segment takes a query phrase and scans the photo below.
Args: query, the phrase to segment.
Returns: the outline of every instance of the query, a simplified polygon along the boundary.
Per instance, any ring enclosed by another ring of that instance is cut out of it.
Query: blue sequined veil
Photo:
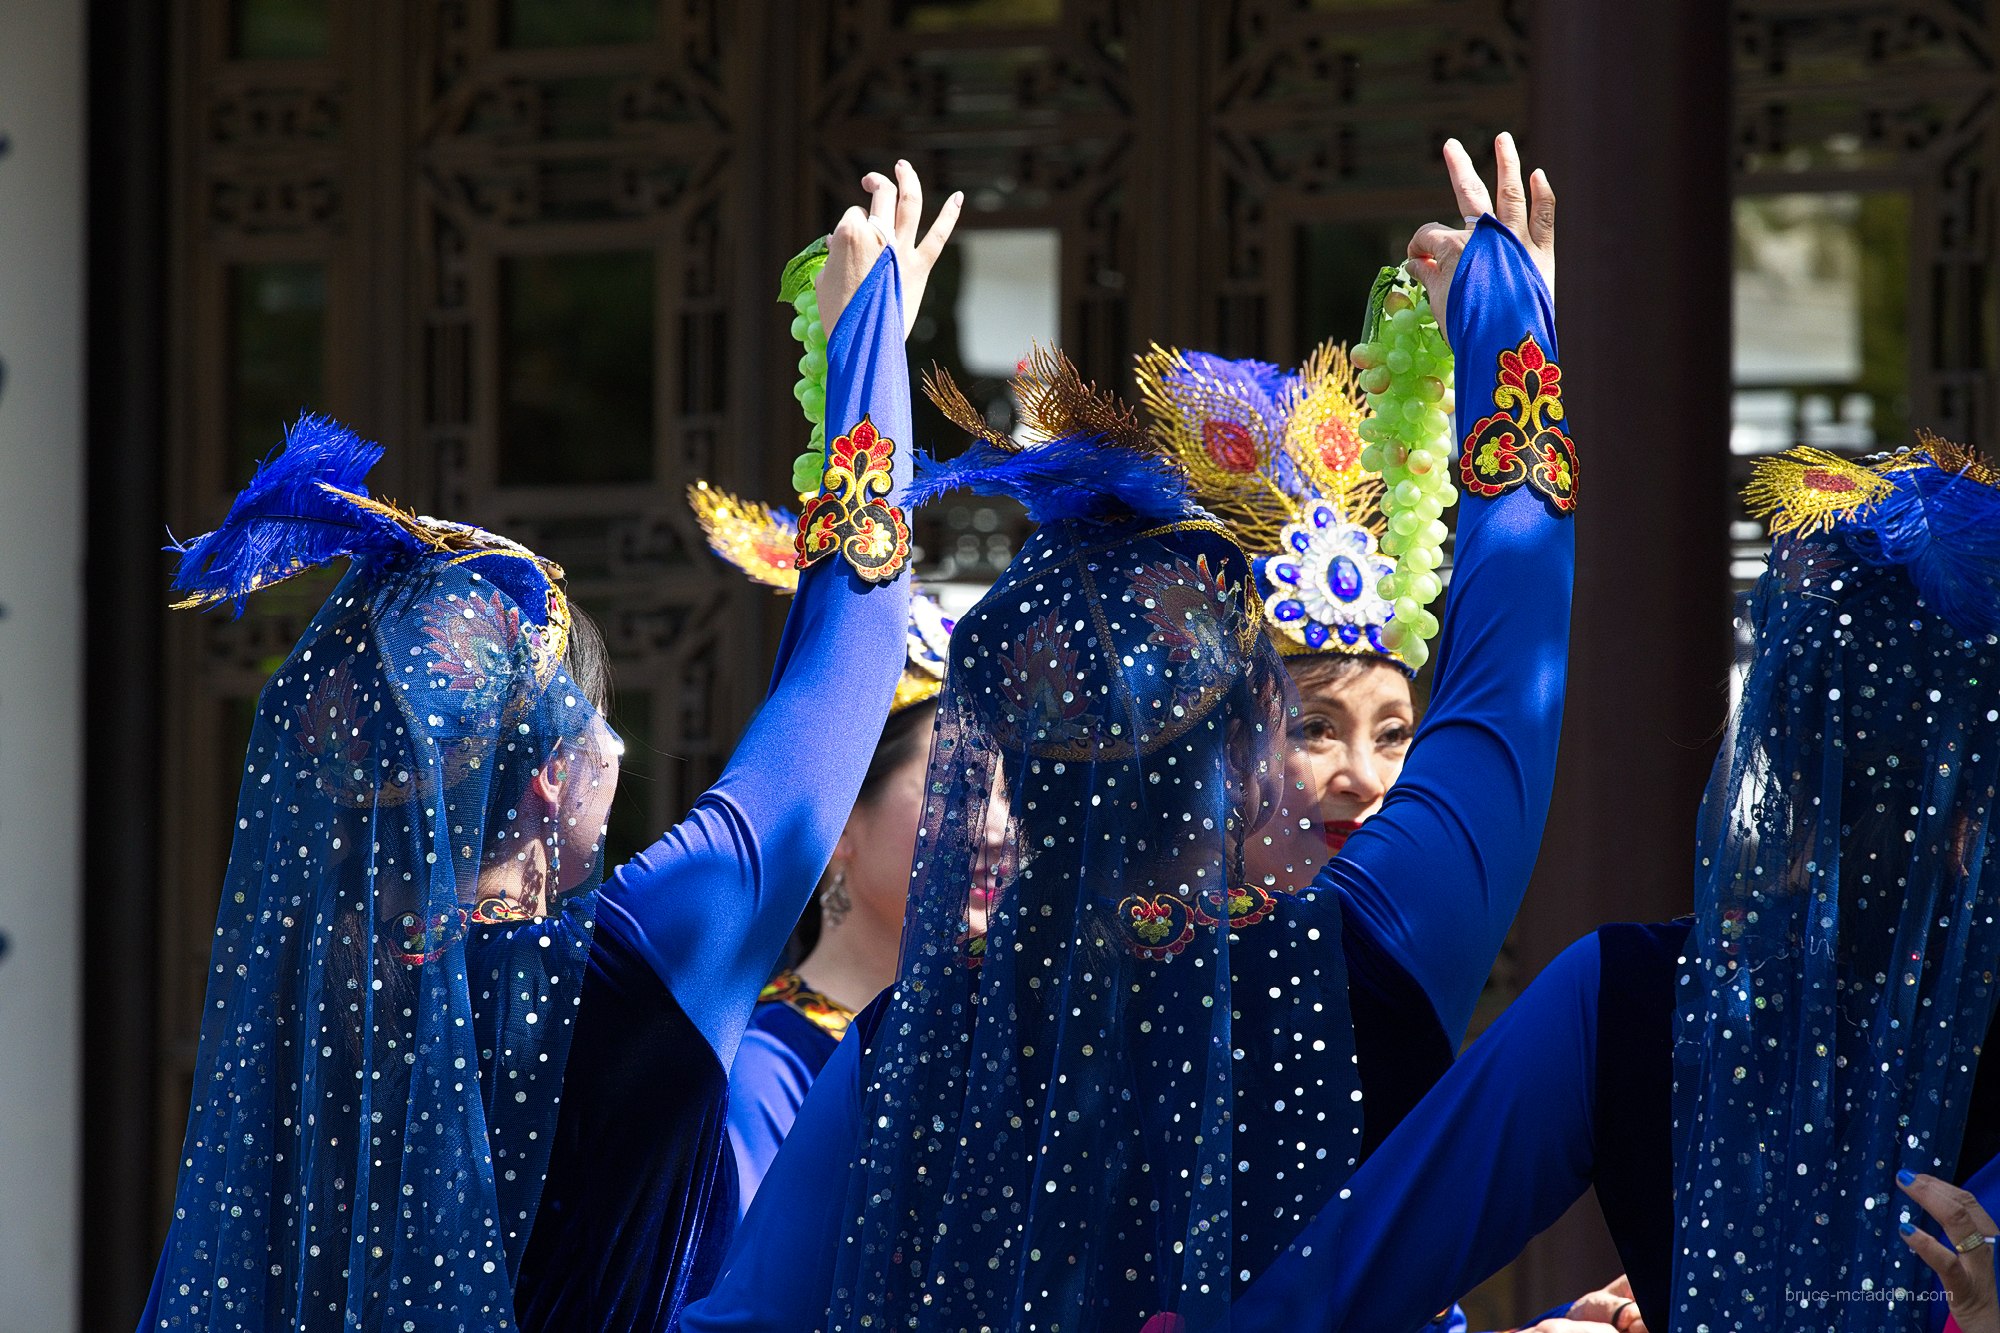
[[[1247,558],[1216,526],[1175,502],[1148,517],[1067,493],[1053,506],[1086,516],[1048,518],[990,593],[956,624],[928,776],[899,976],[865,1069],[864,1140],[853,1172],[828,1328],[1158,1330],[1217,1325],[1233,1293],[1352,1172],[1361,1135],[1337,898],[1303,891],[1326,854],[1291,724],[1289,678],[1264,634]],[[969,889],[990,885],[987,931],[970,932]]]
[[[218,917],[195,1081],[171,1227],[154,1290],[154,1328],[207,1330],[338,1329],[464,1330],[514,1327],[512,1275],[533,1225],[589,943],[599,870],[595,833],[571,831],[532,787],[547,765],[585,781],[610,740],[597,712],[562,667],[568,617],[554,567],[490,533],[411,516],[369,499],[360,480],[380,452],[330,424],[305,419],[218,529],[184,548],[179,584],[195,604],[225,602],[340,554],[352,565],[258,699]],[[489,873],[511,859],[536,867],[527,879]]]
[[[1911,1210],[1892,1184],[1899,1168],[1950,1175],[1963,1133],[1980,1040],[1993,1014],[2000,953],[2000,883],[1990,846],[2000,755],[2000,498],[1989,471],[1961,451],[1930,442],[1867,467],[1806,451],[1769,466],[1752,494],[1777,513],[1778,540],[1748,609],[1754,637],[1749,673],[1700,813],[1695,926],[1683,972],[1675,1053],[1676,1253],[1672,1329],[1823,1328],[1906,1331],[1928,1326],[1932,1278],[1896,1235]]]

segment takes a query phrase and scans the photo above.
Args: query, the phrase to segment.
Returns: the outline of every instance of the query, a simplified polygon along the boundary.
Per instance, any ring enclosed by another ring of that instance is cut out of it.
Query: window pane
[[[1328,338],[1350,343],[1359,339],[1368,294],[1381,267],[1401,260],[1411,235],[1428,219],[1307,223],[1300,227],[1298,236],[1296,325],[1300,345],[1290,350],[1287,360],[1295,363]]]
[[[257,59],[325,57],[329,52],[329,21],[327,0],[234,0],[232,7],[232,54],[237,58]]]
[[[1037,343],[1052,348],[1060,346],[1060,233],[1053,228],[974,230],[958,234],[962,273],[955,303],[964,369],[976,375],[1008,376]]]
[[[1856,455],[1903,444],[1908,434],[1908,351],[1909,197],[1899,192],[1743,195],[1734,205],[1733,415],[1731,441],[1738,481],[1746,479],[1750,460],[1803,443]],[[1755,579],[1765,543],[1761,526],[1739,513],[1732,527],[1733,575],[1740,581]]]
[[[658,0],[508,0],[504,12],[504,43],[513,47],[565,47],[633,43],[651,40],[657,29]]]
[[[503,322],[499,470],[503,485],[643,483],[653,471],[654,263],[650,251],[513,257],[502,265]]]
[[[1008,380],[1035,345],[1060,348],[1060,233],[1053,228],[976,230],[962,233],[939,259],[909,343],[913,366],[941,365],[995,429],[1012,432],[1017,418]],[[949,584],[974,597],[1010,562],[1028,528],[1022,509],[1011,502],[960,494],[918,511],[915,534],[916,554],[933,586]],[[942,456],[955,456],[966,442],[963,434],[921,396],[915,408],[917,440],[932,442]]]
[[[304,409],[325,410],[322,400],[325,352],[326,279],[324,265],[312,262],[278,262],[233,265],[228,275],[228,327],[227,416],[230,434],[229,485],[246,482],[254,466],[282,441],[285,429]]]

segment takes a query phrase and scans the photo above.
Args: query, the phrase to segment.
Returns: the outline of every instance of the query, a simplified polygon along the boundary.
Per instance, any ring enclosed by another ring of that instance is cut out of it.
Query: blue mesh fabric
[[[432,1332],[513,1328],[512,1276],[534,1220],[584,968],[600,871],[596,838],[533,793],[533,777],[559,756],[569,783],[589,782],[610,739],[596,711],[563,672],[544,660],[520,606],[479,567],[529,568],[527,562],[490,554],[467,564],[411,558],[356,562],[259,698],[217,922],[202,1035],[171,1228],[157,1284],[159,1328],[221,1330],[364,1328]],[[546,868],[547,876],[507,877],[509,860]]]
[[[828,1328],[1160,1331],[1224,1319],[1234,1284],[1258,1269],[1352,1172],[1362,1128],[1336,898],[1305,890],[1326,852],[1289,725],[1288,676],[1259,628],[1256,598],[1242,553],[1204,521],[1151,529],[1134,520],[1045,525],[983,601],[958,621],[930,766],[899,977],[869,1056],[864,1085],[865,1138],[852,1172]],[[971,934],[973,886],[990,890],[984,939]]]
[[[2000,768],[2000,649],[1991,633],[1953,624],[1873,538],[1838,533],[1779,540],[1749,607],[1756,638],[1744,692],[1701,809],[1694,929],[1683,969],[1675,1054],[1676,1255],[1670,1328],[1692,1330],[1823,1328],[1902,1331],[1926,1326],[1932,1280],[1895,1232],[1912,1211],[1892,1183],[1899,1168],[1950,1175],[1965,1126],[1979,1041],[1992,1015],[2000,950],[2000,883],[1989,844]],[[1990,561],[1984,575],[1989,600],[1996,583]]]

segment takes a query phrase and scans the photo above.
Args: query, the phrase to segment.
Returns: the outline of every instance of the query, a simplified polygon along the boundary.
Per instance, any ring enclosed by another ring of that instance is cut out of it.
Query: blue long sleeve
[[[683,1312],[681,1333],[799,1333],[823,1327],[833,1284],[851,1161],[862,1138],[862,1048],[869,1022],[856,1020],[814,1083],[737,1233],[721,1276],[707,1296]]]
[[[699,798],[687,817],[606,881],[598,911],[626,914],[643,953],[727,1069],[763,984],[819,878],[856,797],[889,709],[906,654],[909,579],[871,586],[838,554],[805,570],[786,622],[768,698],[747,729],[720,780]],[[866,416],[894,445],[894,494],[899,496],[909,481],[910,401],[898,275],[893,253],[885,250],[829,336],[826,417],[829,439],[848,433]]]
[[[779,1038],[753,1025],[743,1037],[729,1076],[728,1129],[737,1172],[739,1203],[747,1211],[792,1127],[816,1077],[798,1053]]]
[[[1538,853],[1552,793],[1565,688],[1574,559],[1573,524],[1526,484],[1489,499],[1467,490],[1463,497],[1432,696],[1403,772],[1378,813],[1353,835],[1319,880],[1342,893],[1349,930],[1364,930],[1424,988],[1453,1047],[1462,1042],[1478,997],[1521,903]],[[1557,352],[1552,300],[1528,253],[1510,231],[1487,216],[1463,255],[1447,302],[1461,439],[1469,435],[1465,423],[1494,415],[1503,353],[1514,353],[1530,336],[1553,363]]]
[[[1592,933],[1566,949],[1473,1045],[1292,1245],[1239,1299],[1232,1314],[1235,1333],[1394,1332],[1413,1330],[1511,1260],[1527,1240],[1552,1224],[1588,1188],[1594,1168],[1594,1101],[1600,961],[1598,936]]]

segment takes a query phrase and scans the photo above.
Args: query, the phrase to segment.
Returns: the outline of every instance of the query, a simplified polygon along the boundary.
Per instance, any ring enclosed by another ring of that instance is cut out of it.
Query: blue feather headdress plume
[[[563,568],[518,543],[478,527],[417,515],[369,495],[364,479],[384,450],[330,419],[306,414],[291,428],[281,449],[263,462],[215,531],[168,548],[181,556],[172,584],[184,597],[174,609],[201,609],[230,602],[239,616],[250,594],[343,557],[389,565],[394,561],[427,558],[468,569],[511,597],[533,639],[537,672],[545,682],[563,660],[569,644],[573,613],[562,585]]]
[[[206,607],[230,602],[239,616],[249,594],[336,559],[378,551],[422,549],[408,529],[356,500],[366,501],[365,476],[384,453],[382,448],[329,419],[306,413],[288,430],[284,446],[262,463],[217,530],[167,548],[181,555],[172,586],[186,596],[176,609]]]
[[[1968,449],[1923,433],[1918,446],[1868,461],[1851,460],[1810,448],[1799,448],[1760,463],[1746,494],[1752,513],[1769,519],[1772,533],[1807,536],[1822,529],[1839,535],[1858,557],[1873,564],[1902,566],[1930,608],[1968,636],[2000,634],[2000,472]]]
[[[1062,353],[1036,347],[1013,382],[1021,419],[1032,442],[1025,443],[993,429],[941,369],[925,377],[925,392],[949,420],[977,438],[962,456],[944,463],[921,457],[907,502],[918,506],[959,488],[1017,499],[1037,524],[1072,518],[1100,519],[1125,514],[1170,521],[1198,515],[1186,474],[1162,451],[1129,407],[1085,381]]]

